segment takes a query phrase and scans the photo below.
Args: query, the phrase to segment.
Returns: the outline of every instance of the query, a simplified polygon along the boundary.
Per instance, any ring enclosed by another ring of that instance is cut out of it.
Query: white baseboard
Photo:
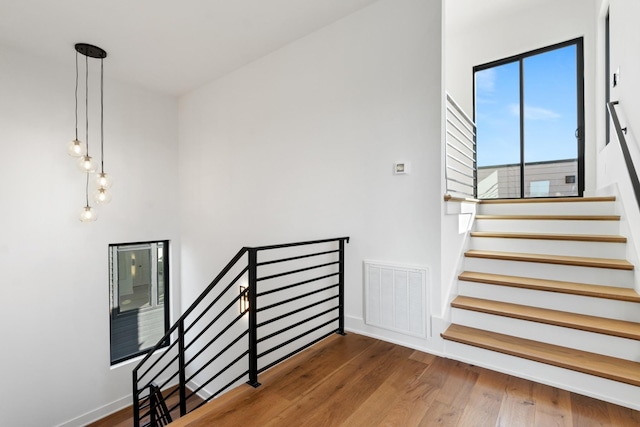
[[[345,318],[345,331],[366,336],[424,352],[439,356],[443,356],[442,347],[442,340],[439,333],[431,339],[427,340],[409,336],[404,336],[401,334],[378,328],[365,324],[364,319],[347,315]],[[431,320],[436,322],[436,317]]]
[[[637,394],[636,387],[581,373],[553,366],[483,349],[474,348],[470,351],[477,356],[471,357],[452,351],[448,352],[444,357],[498,372],[565,390],[636,410],[640,410],[640,405],[635,398]],[[453,343],[453,346],[466,347],[462,344]]]
[[[108,404],[86,413],[63,423],[56,425],[56,427],[81,427],[101,419],[127,407],[132,405],[132,394],[128,395]]]

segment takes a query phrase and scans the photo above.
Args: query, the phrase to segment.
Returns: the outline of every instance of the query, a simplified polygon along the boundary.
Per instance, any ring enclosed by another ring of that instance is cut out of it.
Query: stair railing
[[[449,196],[477,197],[477,168],[476,145],[476,124],[464,111],[448,93],[446,93],[446,124],[445,169],[446,191]]]
[[[627,131],[627,127],[622,128],[619,117],[617,113],[616,106],[619,105],[619,101],[607,102],[607,110],[608,110],[614,125],[620,146],[630,178],[638,206],[640,209],[640,183],[629,149],[626,138]]]
[[[162,414],[157,412],[158,408],[177,418],[201,406],[243,380],[257,388],[259,374],[334,333],[344,334],[344,267],[345,245],[349,241],[348,237],[267,246],[242,248],[133,370],[133,407],[135,427],[143,425],[159,426]]]

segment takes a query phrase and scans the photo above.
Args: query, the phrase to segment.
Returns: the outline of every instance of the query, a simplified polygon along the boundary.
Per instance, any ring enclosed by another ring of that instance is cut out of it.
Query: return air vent
[[[386,329],[415,337],[426,338],[428,327],[428,288],[427,284],[428,272],[427,268],[399,265],[365,260],[364,264],[365,274],[365,324]]]

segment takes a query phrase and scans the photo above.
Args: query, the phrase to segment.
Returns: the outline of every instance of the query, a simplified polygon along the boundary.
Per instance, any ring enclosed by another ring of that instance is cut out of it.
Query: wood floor
[[[356,334],[349,334],[345,337],[335,335],[259,376],[262,386],[256,389],[246,385],[241,386],[171,424],[175,427],[226,426],[402,426],[503,426],[508,427],[547,426],[640,426],[640,412],[536,383],[451,360],[441,358]],[[125,425],[112,423],[95,425]]]

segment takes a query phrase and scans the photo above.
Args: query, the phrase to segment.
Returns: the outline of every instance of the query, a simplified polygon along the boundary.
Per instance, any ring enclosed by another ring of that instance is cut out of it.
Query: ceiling
[[[528,9],[534,9],[542,7],[548,3],[550,4],[549,13],[552,13],[553,9],[551,5],[559,0],[444,0],[446,27],[449,33],[455,33],[460,31],[464,31],[465,27],[485,20],[490,18],[503,17],[508,20],[511,15],[526,13]]]
[[[0,44],[23,51],[59,63],[74,63],[74,44],[80,42],[96,45],[106,50],[105,71],[111,77],[130,82],[161,92],[176,95],[183,94],[261,57],[293,41],[311,33],[378,0],[54,0],[0,0]]]

